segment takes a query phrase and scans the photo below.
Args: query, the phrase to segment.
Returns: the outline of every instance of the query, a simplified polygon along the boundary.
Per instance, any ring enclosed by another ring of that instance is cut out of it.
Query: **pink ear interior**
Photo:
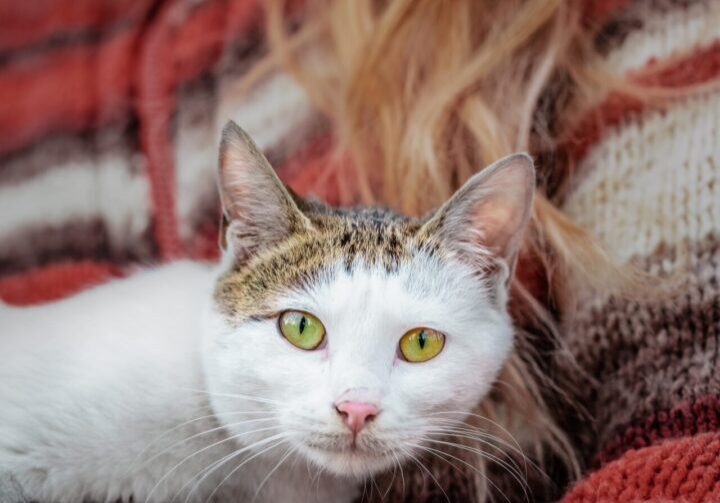
[[[303,221],[303,217],[285,188],[266,159],[248,135],[239,127],[231,122],[224,128],[220,154],[219,173],[219,187],[224,210],[229,220],[225,236],[232,243],[235,254],[239,257],[245,257],[255,250],[280,241],[299,228]]]
[[[530,213],[534,183],[534,174],[529,160],[524,155],[519,157],[496,169],[484,180],[480,189],[480,196],[470,208],[468,217],[470,225],[479,231],[477,235],[481,240],[480,244],[494,253],[503,256],[512,255],[516,250],[521,232],[525,225]]]
[[[462,247],[481,249],[501,258],[510,259],[517,250],[525,226],[530,216],[535,181],[532,159],[524,154],[516,154],[498,161],[470,179],[440,211],[443,222],[440,231],[443,237],[451,243],[455,242]]]

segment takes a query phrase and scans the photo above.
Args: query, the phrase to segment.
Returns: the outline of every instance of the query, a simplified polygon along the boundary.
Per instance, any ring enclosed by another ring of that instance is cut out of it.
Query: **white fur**
[[[420,255],[393,275],[359,265],[349,274],[341,263],[316,287],[308,291],[290,292],[273,305],[279,310],[296,309],[311,312],[321,319],[327,329],[327,345],[313,352],[300,351],[278,335],[275,320],[250,322],[233,329],[217,315],[213,317],[219,332],[206,351],[209,390],[213,391],[213,406],[222,418],[222,412],[251,406],[229,395],[260,392],[275,403],[262,404],[292,436],[289,443],[321,467],[342,475],[365,476],[393,465],[392,453],[403,459],[403,451],[414,451],[412,445],[429,429],[428,415],[440,411],[469,411],[488,390],[511,348],[512,329],[505,311],[491,307],[486,288],[469,269],[457,264],[449,265]],[[447,334],[445,349],[435,358],[423,363],[409,363],[397,357],[398,341],[404,333],[417,326],[430,327]],[[357,436],[358,450],[349,450],[352,439],[332,404],[347,398],[376,403],[382,412]],[[326,449],[311,448],[309,444],[324,444]],[[239,433],[248,428],[228,428]]]
[[[67,300],[46,306],[0,310],[0,468],[14,475],[32,500],[76,503],[87,497],[101,502],[134,495],[134,501],[169,501],[176,492],[185,497],[202,469],[256,441],[263,444],[230,457],[201,484],[188,500],[204,501],[227,475],[218,494],[241,501],[351,501],[360,493],[360,478],[392,465],[394,458],[403,458],[429,428],[431,414],[438,411],[468,411],[485,395],[512,346],[512,329],[503,305],[493,305],[489,289],[468,267],[419,254],[393,274],[359,263],[349,272],[340,263],[307,289],[294,288],[272,301],[275,309],[305,309],[320,318],[328,331],[326,345],[309,353],[292,346],[278,333],[276,320],[229,322],[209,301],[216,272],[201,264],[177,263],[92,289]],[[425,363],[409,363],[397,358],[398,339],[409,329],[425,325],[447,334],[444,351]],[[349,449],[352,439],[332,405],[342,397],[377,402],[382,411],[357,437],[357,449]],[[262,449],[273,446],[272,435],[283,441],[265,453]],[[256,453],[256,458],[236,470],[242,460]],[[172,429],[186,422],[206,415],[210,417]]]

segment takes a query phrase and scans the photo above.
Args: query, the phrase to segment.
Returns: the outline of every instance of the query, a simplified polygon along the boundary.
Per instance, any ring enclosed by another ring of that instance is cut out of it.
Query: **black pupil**
[[[419,345],[421,349],[425,349],[424,348],[426,341],[426,336],[424,331],[421,331],[418,336]]]
[[[302,316],[299,325],[299,332],[302,334],[304,331],[306,327],[306,317],[304,316]]]

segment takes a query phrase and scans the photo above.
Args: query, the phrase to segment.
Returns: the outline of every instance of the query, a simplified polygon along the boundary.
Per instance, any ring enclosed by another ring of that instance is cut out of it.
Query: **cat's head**
[[[282,453],[291,449],[334,473],[363,476],[385,468],[415,452],[427,438],[436,438],[448,420],[462,420],[487,393],[513,346],[513,328],[506,310],[507,289],[520,241],[530,213],[534,183],[532,159],[520,153],[501,160],[471,178],[446,204],[423,220],[410,219],[381,209],[336,209],[302,200],[289,192],[249,137],[232,122],[225,129],[220,154],[220,192],[228,225],[224,232],[227,269],[217,282],[205,354],[206,383],[216,416],[242,447],[254,444],[253,453],[266,449]]]

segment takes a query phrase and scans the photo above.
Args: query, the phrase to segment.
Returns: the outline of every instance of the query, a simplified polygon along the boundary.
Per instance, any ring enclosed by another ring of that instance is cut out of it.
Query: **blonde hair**
[[[645,98],[663,96],[663,90],[628,82],[605,68],[592,42],[594,33],[583,21],[585,2],[566,0],[392,0],[315,0],[306,7],[299,22],[288,22],[287,8],[281,0],[267,2],[266,27],[270,53],[246,78],[241,89],[248,90],[273,69],[284,68],[304,87],[312,103],[331,123],[339,159],[348,159],[350,163],[328,163],[328,171],[344,168],[340,198],[343,203],[382,203],[407,214],[419,215],[443,202],[472,174],[495,159],[522,149],[536,155],[549,153],[568,136],[584,112],[599,103],[612,90]],[[569,283],[580,282],[608,292],[629,295],[646,281],[638,272],[614,265],[598,245],[539,192],[523,253],[541,260],[550,295],[556,303],[570,305]],[[508,389],[498,390],[480,405],[482,415],[514,432],[493,432],[505,438],[521,431],[525,450],[540,464],[549,452],[562,460],[573,477],[581,470],[569,439],[556,422],[545,401],[543,387],[551,386],[537,360],[521,347],[510,360],[500,380]],[[521,282],[515,281],[512,297],[520,316],[534,328],[557,336],[556,320]],[[480,469],[474,485],[478,502],[485,500],[488,493],[482,455],[471,461]]]

